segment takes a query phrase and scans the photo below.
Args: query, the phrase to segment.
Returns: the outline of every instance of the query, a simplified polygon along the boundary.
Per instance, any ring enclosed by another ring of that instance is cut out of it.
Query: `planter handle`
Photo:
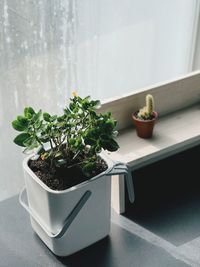
[[[128,192],[129,200],[132,204],[133,203],[135,198],[134,189],[132,178],[132,175],[130,170],[127,165],[121,162],[114,162],[114,166],[113,167],[106,175],[118,175],[123,174],[125,176],[126,184]]]
[[[55,234],[51,233],[35,214],[33,212],[25,202],[23,198],[23,196],[26,191],[25,187],[23,187],[19,195],[19,201],[20,203],[26,210],[30,215],[39,225],[45,232],[50,238],[60,238],[65,234],[69,227],[80,211],[90,197],[92,193],[90,190],[86,191],[78,202],[74,208],[65,220],[63,225],[59,231]]]

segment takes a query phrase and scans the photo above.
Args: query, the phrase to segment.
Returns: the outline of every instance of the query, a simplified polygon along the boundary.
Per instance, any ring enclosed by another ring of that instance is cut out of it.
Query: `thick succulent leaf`
[[[28,119],[25,117],[21,116],[17,116],[17,119],[21,125],[23,125],[27,127],[28,125]]]
[[[97,109],[101,107],[101,102],[98,100],[94,101],[91,101],[92,108],[93,106],[96,110]]]
[[[37,121],[40,120],[42,114],[42,110],[41,111],[40,109],[38,113],[34,114],[33,118],[35,122],[39,122]]]
[[[17,136],[16,137],[14,140],[14,143],[20,146],[25,147],[24,142],[28,139],[30,138],[30,134],[26,133],[22,133]]]
[[[57,115],[52,116],[50,117],[50,121],[53,122],[57,119]]]
[[[103,148],[107,150],[112,152],[117,150],[119,147],[118,143],[113,139],[108,140],[110,141],[105,140],[107,141],[103,142],[102,147],[103,145]]]
[[[46,112],[44,112],[43,115],[43,117],[46,122],[50,122],[50,118],[51,118],[50,114]]]
[[[22,123],[18,120],[14,120],[12,123],[13,128],[18,131],[23,131],[28,127]]]
[[[31,107],[25,107],[24,110],[24,116],[29,119],[31,119],[35,113],[34,109]]]

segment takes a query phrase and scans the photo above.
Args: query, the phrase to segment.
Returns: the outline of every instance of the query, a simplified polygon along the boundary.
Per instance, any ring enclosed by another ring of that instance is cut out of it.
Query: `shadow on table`
[[[70,256],[66,257],[57,257],[57,258],[60,262],[66,266],[71,267],[71,266],[75,267],[84,266],[112,266],[111,262],[110,262],[112,257],[111,248],[111,244],[110,237],[108,236],[100,241]]]
[[[126,211],[124,215],[136,223],[172,243],[176,245],[180,245],[190,241],[200,236],[200,167],[200,146],[176,155],[138,170],[134,174],[134,179],[136,200],[134,204],[130,205],[126,199]]]

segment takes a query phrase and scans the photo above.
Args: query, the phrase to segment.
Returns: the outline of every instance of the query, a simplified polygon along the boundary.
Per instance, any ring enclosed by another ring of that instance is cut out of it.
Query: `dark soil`
[[[39,179],[43,182],[50,188],[58,191],[66,189],[76,185],[85,181],[99,174],[107,169],[108,167],[105,161],[100,158],[99,159],[96,163],[96,167],[93,171],[91,175],[91,177],[87,177],[79,166],[69,167],[71,168],[63,167],[57,167],[51,168],[49,163],[40,158],[36,160],[30,160],[29,162],[29,166],[32,171],[36,174]]]

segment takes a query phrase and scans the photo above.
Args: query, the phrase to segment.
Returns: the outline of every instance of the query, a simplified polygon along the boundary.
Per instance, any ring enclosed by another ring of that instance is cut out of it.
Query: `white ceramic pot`
[[[127,168],[122,164],[117,163],[117,168],[112,164],[114,163],[104,156],[101,155],[103,159],[107,162],[108,168],[106,171],[82,183],[65,190],[59,191],[55,191],[46,186],[34,173],[28,166],[29,157],[24,160],[23,165],[25,177],[25,182],[28,199],[28,207],[23,200],[23,190],[20,195],[20,202],[26,209],[30,213],[31,223],[34,230],[51,251],[58,256],[67,256],[76,252],[90,245],[107,236],[110,230],[110,217],[111,175],[112,174],[122,173],[127,174]],[[132,193],[132,202],[134,198],[133,192],[129,194],[129,197]],[[132,186],[129,180],[129,187]]]

